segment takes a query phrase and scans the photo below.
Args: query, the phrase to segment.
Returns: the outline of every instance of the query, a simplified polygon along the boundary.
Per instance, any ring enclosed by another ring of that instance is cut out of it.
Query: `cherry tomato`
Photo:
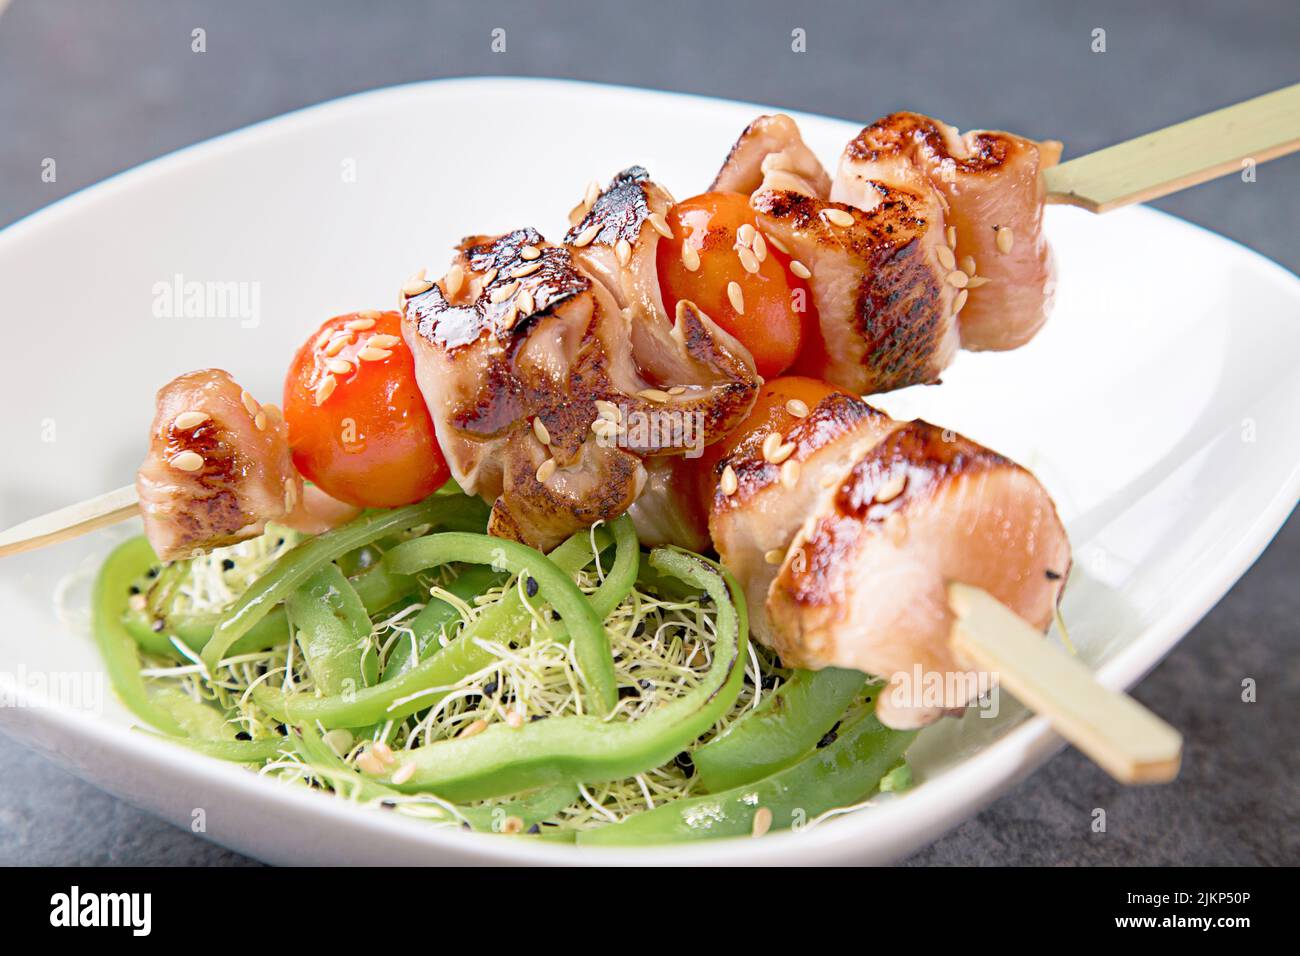
[[[695,460],[695,473],[698,491],[703,501],[711,501],[719,478],[718,467],[722,461],[737,452],[757,453],[767,435],[773,432],[787,434],[798,419],[788,409],[789,403],[801,403],[810,411],[830,394],[852,394],[817,379],[793,375],[772,379],[762,386],[754,405],[746,419],[717,442],[705,448],[701,457]]]
[[[725,330],[737,338],[753,355],[758,373],[766,378],[778,375],[796,360],[812,304],[806,283],[788,270],[789,258],[763,239],[752,240],[750,230],[757,231],[756,218],[744,194],[712,191],[673,205],[666,217],[674,238],[662,240],[658,246],[657,265],[661,291],[668,314],[674,316],[678,300],[689,299]],[[737,284],[742,311],[737,309],[728,286]],[[764,253],[759,262],[754,250]],[[746,226],[744,237],[737,235]],[[746,269],[746,262],[757,271]]]
[[[368,507],[394,507],[419,501],[436,491],[450,475],[436,440],[433,424],[415,379],[413,357],[401,337],[401,316],[395,311],[345,314],[329,319],[297,350],[285,380],[284,411],[294,463],[301,473],[330,495],[347,503]]]

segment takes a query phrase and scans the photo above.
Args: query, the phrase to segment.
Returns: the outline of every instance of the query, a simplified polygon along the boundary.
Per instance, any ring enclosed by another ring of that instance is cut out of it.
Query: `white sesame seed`
[[[780,464],[790,457],[796,449],[795,443],[791,442],[785,442],[775,448],[769,460],[774,464]]]
[[[535,261],[526,265],[518,267],[509,273],[510,278],[515,279],[523,278],[536,272],[541,268],[541,263]]]
[[[660,402],[667,402],[670,397],[668,393],[659,389],[650,388],[641,390],[637,395],[649,401]]]
[[[761,264],[767,257],[767,251],[766,242],[762,234],[756,231],[753,239],[750,244],[755,256]]]
[[[445,295],[449,298],[455,298],[464,284],[465,273],[463,267],[458,263],[451,265],[444,277],[444,289]]]
[[[481,288],[485,288],[493,282],[497,277],[498,273],[498,269],[494,267],[483,273],[480,278],[481,284]]]
[[[632,252],[631,245],[626,239],[620,238],[616,244],[615,249],[617,258],[620,264],[626,266],[630,260]]]
[[[330,372],[338,374],[345,374],[350,373],[353,369],[352,363],[344,359],[330,358],[325,362],[325,366]]]
[[[957,231],[955,226],[948,226],[946,232],[946,240],[950,249],[955,249],[957,242]]]
[[[973,275],[977,272],[976,261],[972,255],[964,255],[961,260],[961,269],[969,275]]]
[[[668,389],[668,394],[671,396],[676,396],[684,394],[687,390],[685,386],[677,385]]]
[[[968,289],[962,289],[955,298],[953,308],[954,315],[961,312],[965,305],[968,299],[969,293]]]
[[[1014,242],[1014,235],[1013,230],[1009,227],[1001,226],[1003,227],[995,227],[996,233],[996,244],[999,251],[1004,254],[1009,254],[1012,250]]]
[[[313,346],[318,349],[323,348],[330,338],[333,333],[329,328],[320,333]]]
[[[519,292],[516,297],[516,304],[522,315],[531,315],[535,310],[535,304],[534,299],[530,291],[524,289]]]
[[[777,463],[772,460],[778,448],[783,444],[783,439],[780,433],[775,431],[768,434],[764,439],[761,446],[762,455],[766,461]]]
[[[936,255],[941,266],[947,271],[953,271],[956,267],[956,259],[952,250],[946,246],[936,246]]]
[[[373,347],[386,349],[398,344],[401,340],[399,336],[388,334],[376,334],[369,337],[365,343],[367,347]]]
[[[724,469],[721,476],[719,484],[719,489],[724,496],[732,496],[738,489],[738,478],[734,469],[731,465],[727,465]]]
[[[574,247],[584,247],[593,241],[602,228],[601,224],[596,223],[584,230],[577,236],[573,242]]]
[[[515,281],[499,287],[493,290],[489,297],[489,301],[494,304],[498,304],[513,296],[519,287],[519,283]]]
[[[782,486],[788,489],[793,489],[797,484],[800,476],[801,468],[799,462],[792,460],[788,460],[781,466],[780,479]]]
[[[537,439],[541,444],[550,446],[551,438],[548,428],[540,417],[534,417],[532,426],[534,434]]]
[[[737,231],[737,242],[743,246],[747,247],[752,244],[757,233],[757,231],[753,225],[746,223],[740,226]]]
[[[327,400],[336,388],[337,382],[332,374],[326,374],[315,388],[314,395],[316,405],[320,406]]]
[[[794,417],[803,419],[808,416],[810,412],[808,406],[804,401],[797,399],[790,399],[785,404],[785,408],[788,413]]]
[[[621,421],[621,413],[618,407],[615,403],[605,400],[596,400],[594,403],[598,415],[602,418],[615,422]]]
[[[400,767],[393,774],[390,781],[395,785],[400,785],[411,779],[414,775],[416,768],[414,762],[408,762]]]
[[[293,512],[299,496],[299,487],[293,478],[286,478],[284,482],[284,499],[286,512]]]
[[[352,342],[354,333],[348,332],[331,340],[324,350],[324,355],[328,357],[332,357],[336,355],[346,346]]]
[[[594,179],[589,182],[586,188],[583,201],[585,205],[589,207],[594,204],[601,194],[601,188],[599,182]]]
[[[255,416],[260,409],[260,406],[248,391],[241,391],[241,402],[250,416]]]
[[[590,429],[599,441],[597,442],[609,442],[619,434],[619,425],[615,422],[605,418],[598,417],[590,424]]]
[[[210,416],[206,413],[197,411],[186,411],[176,416],[173,422],[173,426],[179,430],[191,430],[201,424],[209,420]]]
[[[807,279],[811,277],[811,272],[800,260],[791,260],[790,265],[790,271],[798,277],[802,279]]]
[[[505,330],[512,330],[520,316],[519,307],[515,302],[511,302],[507,310],[502,318],[502,325]]]
[[[179,470],[187,472],[194,472],[200,470],[204,465],[204,460],[201,455],[193,451],[187,450],[179,453],[170,459],[170,465]]]
[[[854,225],[854,218],[850,212],[836,208],[829,208],[823,211],[823,215],[827,221],[834,225],[842,227],[848,227]]]
[[[539,467],[535,475],[537,482],[544,483],[556,472],[558,466],[554,458],[548,458]]]
[[[664,217],[661,213],[653,213],[647,218],[652,226],[663,238],[672,239],[673,234]]]
[[[354,320],[351,320],[344,324],[344,328],[353,331],[363,331],[373,328],[375,324],[375,318],[359,318]]]
[[[766,241],[783,254],[788,256],[791,255],[789,248],[779,239],[771,236],[767,236]]]
[[[700,257],[697,249],[687,241],[682,247],[681,256],[683,266],[689,271],[693,272],[699,269],[700,263]]]
[[[965,272],[960,270],[954,270],[946,276],[947,283],[957,288],[963,288],[968,284],[969,278]]]
[[[758,272],[760,267],[759,261],[750,248],[743,247],[737,247],[737,254],[743,268],[748,272],[752,274]]]
[[[785,554],[782,549],[772,549],[765,552],[764,557],[765,562],[770,565],[779,565],[784,562]]]
[[[385,359],[392,355],[392,351],[385,349],[374,348],[368,346],[361,349],[357,352],[357,358],[362,361],[377,361]]]
[[[967,285],[967,288],[977,288],[991,281],[989,278],[977,275],[970,278]]]
[[[769,831],[772,824],[773,816],[772,811],[767,807],[759,807],[754,814],[752,826],[752,837],[760,837],[764,835]]]
[[[486,730],[489,726],[487,721],[480,718],[467,725],[457,736],[461,738],[466,738],[474,736]]]
[[[268,416],[264,410],[260,410],[254,417],[254,425],[259,431],[263,431],[266,429],[268,422]]]
[[[525,245],[520,250],[520,257],[527,261],[537,260],[541,255],[541,251],[536,246],[530,245]]]
[[[410,280],[403,285],[401,291],[405,296],[410,297],[417,296],[426,292],[433,287],[434,283],[428,279]]]
[[[907,481],[907,474],[897,474],[884,483],[877,491],[875,495],[875,502],[886,503],[898,497],[905,488]]]
[[[728,298],[734,310],[740,315],[744,315],[744,304],[743,293],[738,283],[733,280],[728,283],[727,290]]]

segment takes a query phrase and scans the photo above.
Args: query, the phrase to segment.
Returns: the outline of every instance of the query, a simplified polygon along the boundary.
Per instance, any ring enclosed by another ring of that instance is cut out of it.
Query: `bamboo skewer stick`
[[[1082,663],[1051,646],[1038,631],[982,589],[956,582],[949,586],[949,601],[957,617],[951,639],[955,653],[966,663],[998,675],[1000,683],[1031,709],[1048,719],[1052,727],[1117,780],[1126,784],[1161,783],[1176,778],[1181,762],[1182,735],[1129,696],[1103,687]]]
[[[1240,169],[1247,160],[1258,164],[1300,149],[1300,83],[1074,159],[1044,171],[1048,202],[1070,204],[1100,213],[1134,203],[1145,202]]]
[[[0,557],[21,553],[61,542],[127,520],[138,513],[138,501],[135,486],[130,485],[37,517],[0,532]]]

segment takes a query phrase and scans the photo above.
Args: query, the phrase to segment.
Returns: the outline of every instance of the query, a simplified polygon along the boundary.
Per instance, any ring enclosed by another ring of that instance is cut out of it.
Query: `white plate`
[[[0,233],[0,279],[9,330],[0,385],[3,525],[128,482],[141,456],[154,388],[183,369],[228,367],[258,395],[276,396],[291,349],[326,315],[393,304],[400,281],[421,265],[439,272],[458,236],[531,224],[555,238],[587,181],[639,162],[680,197],[704,189],[738,131],[761,108],[716,100],[563,82],[486,79],[421,84],[356,96],[283,117],[165,157],[56,204]],[[1058,312],[1032,345],[1009,354],[962,355],[940,385],[886,396],[882,405],[959,429],[1032,467],[1055,496],[1078,555],[1063,609],[1080,652],[1109,687],[1129,687],[1154,665],[1253,563],[1295,504],[1300,478],[1300,378],[1293,369],[1300,346],[1300,280],[1244,248],[1166,216],[1140,208],[1100,217],[1053,207],[1048,226],[1062,266]],[[129,716],[102,688],[100,664],[79,617],[56,612],[55,586],[76,568],[69,605],[122,529],[0,563],[0,673],[25,688],[22,706],[0,707],[5,729],[114,793],[188,828],[201,809],[208,838],[257,857],[281,863],[653,862],[776,863],[883,862],[904,854],[970,815],[1040,764],[1061,745],[1045,724],[1008,705],[997,720],[949,721],[924,733],[913,750],[920,786],[905,796],[798,833],[650,850],[597,852],[439,829],[274,782],[129,731]],[[258,315],[197,318],[155,316],[156,283],[188,281],[245,283],[260,294]],[[858,127],[826,118],[800,116],[807,139],[829,163]]]

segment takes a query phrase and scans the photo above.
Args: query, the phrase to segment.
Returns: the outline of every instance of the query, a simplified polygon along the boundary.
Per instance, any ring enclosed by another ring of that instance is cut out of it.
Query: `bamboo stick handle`
[[[0,557],[21,553],[64,541],[128,519],[138,513],[138,501],[135,486],[130,485],[26,521],[0,533]]]
[[[1134,203],[1145,202],[1240,169],[1245,160],[1261,163],[1300,149],[1300,83],[1089,154],[1044,171],[1048,202],[1071,204],[1099,213]]]
[[[996,674],[1001,682],[1016,698],[1047,719],[1056,730],[1117,780],[1125,784],[1167,782],[1176,777],[1181,763],[1182,735],[1129,696],[1103,687],[1082,663],[1049,645],[1039,632],[981,588],[955,582],[949,586],[949,601],[957,617],[952,634],[952,645],[959,658],[973,666]]]

